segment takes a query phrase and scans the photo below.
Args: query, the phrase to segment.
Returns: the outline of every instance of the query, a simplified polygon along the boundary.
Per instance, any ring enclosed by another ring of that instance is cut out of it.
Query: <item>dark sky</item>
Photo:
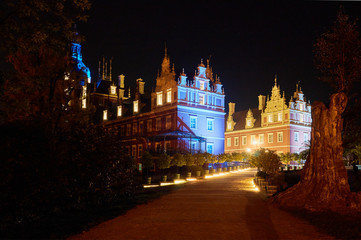
[[[171,61],[174,65],[178,75],[183,67],[188,77],[192,78],[201,58],[205,61],[211,54],[211,65],[213,72],[219,76],[225,89],[227,103],[231,101],[236,103],[236,111],[258,106],[258,94],[269,95],[274,82],[274,75],[278,74],[278,81],[288,97],[293,93],[296,84],[299,80],[307,99],[327,101],[330,91],[328,85],[317,80],[317,73],[313,64],[313,46],[318,36],[329,29],[335,20],[340,4],[344,6],[345,12],[355,19],[361,14],[361,2],[291,1],[287,2],[201,1],[161,1],[151,0],[113,1],[93,0],[89,21],[78,26],[78,31],[85,36],[86,41],[83,45],[83,58],[86,65],[90,67],[93,77],[97,76],[98,61],[103,57],[113,58],[113,77],[124,73],[127,85],[135,86],[135,80],[140,77],[144,79],[148,88],[155,86],[155,79],[164,55],[164,47],[166,43]]]

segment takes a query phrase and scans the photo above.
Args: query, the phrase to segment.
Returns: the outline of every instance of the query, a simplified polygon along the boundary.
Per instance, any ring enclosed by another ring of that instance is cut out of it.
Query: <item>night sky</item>
[[[355,19],[361,14],[361,2],[314,2],[310,1],[276,2],[212,1],[93,1],[88,23],[78,25],[78,31],[87,38],[83,45],[83,61],[91,69],[93,79],[97,76],[98,61],[103,57],[113,59],[113,78],[121,74],[125,75],[126,84],[133,87],[137,78],[145,79],[148,91],[155,85],[155,79],[164,55],[165,43],[171,60],[178,76],[183,67],[188,77],[193,78],[195,70],[203,57],[204,62],[211,56],[210,64],[213,69],[213,73],[219,75],[225,90],[227,107],[229,101],[236,102],[236,110],[242,110],[258,106],[258,94],[269,95],[274,82],[274,75],[278,74],[278,82],[286,93],[287,101],[294,90],[298,80],[307,99],[327,101],[331,90],[326,83],[317,80],[318,72],[314,67],[313,46],[318,36],[330,28],[335,20],[340,4],[344,6],[345,12]]]

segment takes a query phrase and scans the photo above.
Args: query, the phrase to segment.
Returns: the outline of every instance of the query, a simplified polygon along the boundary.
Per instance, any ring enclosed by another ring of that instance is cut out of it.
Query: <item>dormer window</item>
[[[304,107],[303,103],[300,103],[300,111],[304,111]]]
[[[167,92],[167,100],[166,98],[168,104],[169,103],[170,103],[172,99],[171,100],[172,93],[172,89],[168,89]]]
[[[122,106],[121,105],[117,107],[117,116],[120,117],[122,116]]]
[[[278,113],[278,121],[282,121],[282,113]]]
[[[200,81],[200,90],[204,90],[204,82],[202,81]]]
[[[103,113],[103,119],[104,121],[108,120],[107,111],[108,110],[104,110]]]
[[[157,105],[159,106],[163,104],[162,96],[162,92],[157,92]]]
[[[116,86],[111,86],[110,88],[112,96],[113,95],[117,94],[116,93]]]
[[[249,118],[247,121],[247,126],[249,126],[250,128],[251,124],[251,120]]]
[[[139,111],[139,100],[135,100],[137,101],[133,101],[133,111],[134,113],[138,113]]]
[[[268,118],[268,122],[273,122],[273,118],[272,115],[269,115]]]
[[[233,123],[229,122],[227,127],[230,131],[232,128],[232,124]]]

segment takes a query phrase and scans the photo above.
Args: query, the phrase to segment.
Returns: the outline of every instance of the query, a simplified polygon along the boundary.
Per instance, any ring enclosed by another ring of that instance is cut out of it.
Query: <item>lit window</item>
[[[246,145],[247,143],[247,136],[242,136],[242,145]]]
[[[200,90],[204,90],[204,82],[202,81],[200,81]]]
[[[207,143],[207,152],[211,154],[213,154],[213,144]]]
[[[103,120],[107,120],[108,118],[107,114],[107,110],[104,110],[103,113]]]
[[[277,135],[277,141],[279,142],[283,142],[283,132],[278,132]]]
[[[247,121],[247,126],[251,126],[251,120],[249,118]]]
[[[88,87],[84,86],[82,88],[82,97],[86,97],[87,93],[87,88]]]
[[[91,77],[87,77],[88,83],[89,85],[91,82]]]
[[[239,146],[239,137],[235,137],[234,139],[235,143],[235,146]]]
[[[268,143],[273,143],[273,133],[268,133]]]
[[[214,119],[207,119],[207,130],[209,131],[213,131],[214,129]]]
[[[268,118],[268,122],[273,122],[273,120],[272,115],[269,115]]]
[[[137,100],[132,103],[134,103],[133,107],[133,111],[134,113],[138,113],[139,111],[139,101]]]
[[[117,115],[118,117],[122,116],[122,106],[121,105],[117,107]]]
[[[232,124],[233,123],[229,122],[227,127],[228,129],[232,129]]]
[[[172,92],[171,89],[168,89],[167,92],[167,103],[170,103],[171,101],[171,96]]]
[[[303,103],[300,103],[300,111],[303,111],[304,109],[304,107]]]
[[[230,147],[231,145],[231,138],[227,138],[227,147]]]
[[[251,135],[251,144],[256,145],[257,141],[256,143],[256,136],[255,135]]]
[[[162,105],[163,103],[162,96],[162,92],[158,92],[157,95],[157,105]]]
[[[264,144],[264,134],[260,134],[259,137],[259,142],[260,144]]]
[[[203,105],[205,104],[205,96],[202,94],[200,94],[199,97],[199,103]]]
[[[278,113],[278,121],[282,121],[282,113]]]
[[[294,141],[297,142],[299,141],[299,132],[294,132]]]
[[[298,115],[300,116],[300,119],[299,120],[301,123],[304,122],[304,118],[303,114]]]
[[[86,98],[82,99],[82,108],[85,109],[86,107]]]
[[[111,94],[115,95],[116,93],[116,86],[112,86],[110,87],[111,91]]]
[[[190,116],[190,128],[192,129],[196,129],[197,127],[197,117],[195,116]]]

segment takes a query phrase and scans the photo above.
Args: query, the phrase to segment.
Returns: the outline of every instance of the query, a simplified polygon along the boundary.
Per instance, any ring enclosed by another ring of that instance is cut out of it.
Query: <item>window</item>
[[[251,125],[251,120],[249,118],[247,121],[247,126],[250,127]]]
[[[300,103],[300,111],[304,111],[304,107],[303,103]]]
[[[121,105],[117,107],[117,115],[118,117],[122,116],[122,106]]]
[[[162,96],[162,92],[157,92],[157,104],[158,106],[163,104]]]
[[[143,153],[143,149],[142,145],[138,145],[138,157],[141,157]]]
[[[204,90],[204,82],[202,81],[200,81],[200,90]]]
[[[133,108],[134,113],[138,113],[139,111],[139,106],[138,105],[139,101],[137,100],[132,103],[134,103]]]
[[[242,136],[242,145],[246,145],[247,143],[247,136]]]
[[[169,103],[172,101],[171,97],[172,91],[171,90],[173,89],[168,89],[167,92],[167,99],[166,99],[168,104]]]
[[[86,97],[87,93],[87,88],[88,87],[84,86],[82,88],[82,97]]]
[[[278,113],[278,121],[282,121],[282,113]]]
[[[134,136],[135,135],[137,134],[137,123],[133,123],[133,132],[132,130]]]
[[[277,135],[277,141],[279,142],[283,142],[283,132],[278,132]]]
[[[142,135],[143,135],[144,123],[142,120],[139,124],[139,134]]]
[[[214,119],[207,118],[207,130],[209,131],[213,131],[214,129]]]
[[[110,88],[112,96],[113,95],[117,94],[116,93],[116,86],[111,86]]]
[[[232,123],[230,122],[226,125],[229,125],[227,127],[228,129],[232,129]]]
[[[304,122],[304,115],[302,114],[299,115],[300,117],[299,121],[302,122],[300,123]]]
[[[171,150],[171,146],[170,141],[166,141],[168,142],[165,142],[165,149],[166,151],[169,150],[167,151]]]
[[[195,116],[190,116],[190,128],[192,129],[196,129],[197,127],[197,117]]]
[[[273,133],[268,133],[268,143],[273,143]]]
[[[130,136],[131,134],[131,124],[127,124],[126,131],[126,136]]]
[[[147,121],[147,132],[151,132],[152,130],[152,120],[153,119]]]
[[[299,141],[299,132],[294,132],[294,141],[297,142]]]
[[[108,120],[107,110],[104,110],[103,113],[103,120]]]
[[[196,142],[193,142],[192,140],[191,145],[191,149],[193,153],[196,149]]]
[[[171,129],[172,121],[172,116],[167,116],[166,119],[166,129]]]
[[[205,96],[202,94],[200,94],[199,97],[199,103],[203,105],[205,104]]]
[[[264,144],[264,134],[259,134],[259,144]]]
[[[156,121],[156,131],[160,131],[161,129],[161,118],[157,118]]]
[[[132,145],[132,156],[134,156],[135,158],[136,154],[136,145]]]
[[[85,109],[86,107],[86,98],[82,99],[82,108]]]
[[[235,144],[233,145],[238,146],[239,146],[239,137],[235,137],[234,140]]]
[[[256,140],[256,136],[255,135],[251,135],[251,144],[256,145],[257,144]]]
[[[213,154],[213,143],[207,143],[207,151],[208,153]]]
[[[231,138],[227,138],[227,147],[230,147],[231,145]]]
[[[307,143],[309,140],[309,134],[308,133],[304,133],[304,143]]]
[[[272,115],[269,115],[268,118],[268,122],[272,122],[273,120]]]

